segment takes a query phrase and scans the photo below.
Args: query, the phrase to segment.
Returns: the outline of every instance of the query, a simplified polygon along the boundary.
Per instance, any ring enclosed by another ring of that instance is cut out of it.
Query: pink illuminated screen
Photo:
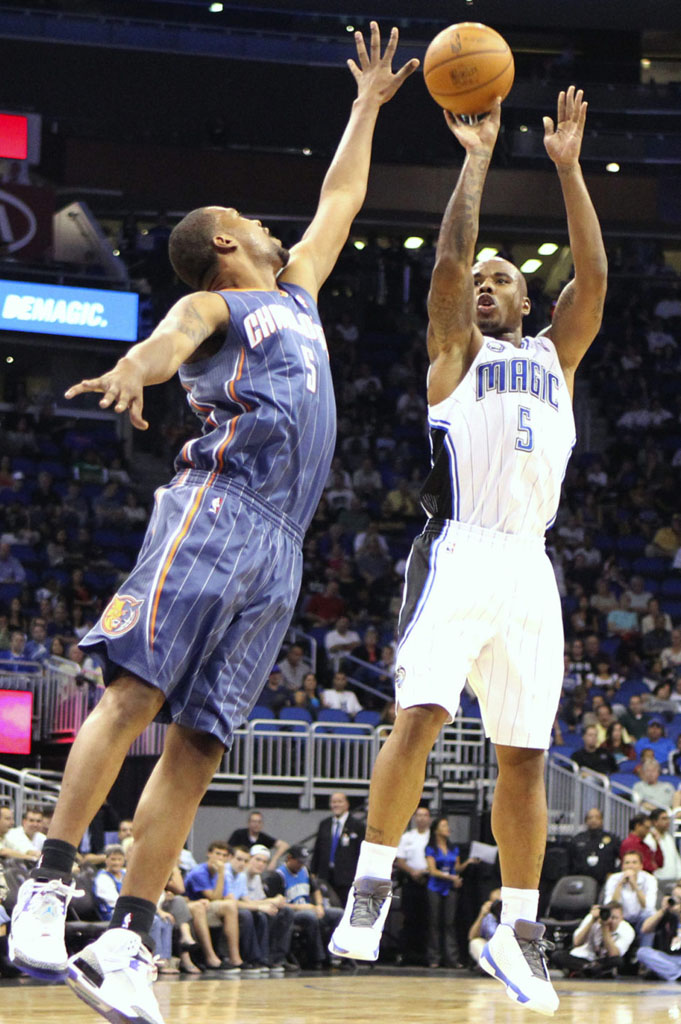
[[[31,754],[31,735],[33,700],[33,694],[29,691],[20,691],[0,689],[0,753],[11,754]]]
[[[25,160],[28,152],[28,120],[26,116],[0,113],[0,157],[17,160]]]

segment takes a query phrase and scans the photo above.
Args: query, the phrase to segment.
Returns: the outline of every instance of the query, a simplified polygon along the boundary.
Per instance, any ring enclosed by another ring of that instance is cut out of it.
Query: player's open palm
[[[391,99],[404,82],[419,66],[419,60],[415,58],[407,62],[396,72],[392,72],[392,60],[396,51],[399,37],[398,29],[393,27],[384,53],[381,56],[381,38],[378,24],[374,20],[370,24],[370,48],[368,53],[362,32],[355,32],[355,41],[357,49],[357,61],[349,59],[347,64],[357,83],[359,96],[373,94],[381,105]]]
[[[132,425],[138,429],[146,430],[150,424],[142,417],[143,405],[143,386],[141,372],[130,362],[123,357],[113,369],[99,377],[91,379],[85,379],[68,389],[65,393],[66,399],[71,399],[80,394],[91,392],[104,394],[99,403],[101,408],[106,409],[113,405],[116,413],[128,411]]]
[[[583,99],[583,90],[577,90],[571,85],[566,92],[561,90],[558,97],[556,126],[551,117],[545,116],[543,120],[545,133],[544,142],[547,153],[559,170],[575,166],[579,159],[584,131],[588,104]]]
[[[478,153],[485,155],[492,153],[499,132],[501,115],[501,100],[497,97],[489,113],[477,121],[465,121],[462,117],[445,110],[444,115],[449,128],[467,152],[471,154]]]

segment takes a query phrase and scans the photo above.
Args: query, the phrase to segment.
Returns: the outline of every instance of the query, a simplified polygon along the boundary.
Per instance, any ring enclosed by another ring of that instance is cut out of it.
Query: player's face
[[[498,336],[506,332],[515,331],[522,323],[523,316],[528,312],[530,307],[522,274],[509,262],[499,259],[493,259],[473,265],[473,275],[476,323],[484,335]]]
[[[245,218],[235,208],[225,208],[218,219],[219,227],[234,236],[252,258],[269,262],[278,270],[286,266],[289,259],[289,251],[283,247],[281,240],[271,235],[269,229],[263,226],[260,220]]]

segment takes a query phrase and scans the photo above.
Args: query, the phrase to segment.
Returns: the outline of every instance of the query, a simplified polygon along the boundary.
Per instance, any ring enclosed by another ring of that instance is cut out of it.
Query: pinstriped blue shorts
[[[216,736],[229,748],[233,731],[246,720],[277,657],[296,604],[302,572],[301,530],[251,491],[227,479],[197,472],[183,474],[156,492],[154,510],[136,564],[80,647],[102,657],[107,684],[126,670],[162,690],[167,698],[157,720],[174,722]]]

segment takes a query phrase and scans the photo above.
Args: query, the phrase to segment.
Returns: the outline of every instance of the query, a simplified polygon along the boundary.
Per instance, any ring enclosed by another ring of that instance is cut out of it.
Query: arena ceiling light
[[[366,248],[366,242],[361,239],[354,239],[353,244],[354,248],[361,251]]]
[[[531,258],[524,261],[524,262],[519,268],[522,273],[530,274],[538,270],[542,265],[543,261],[535,258]]]
[[[410,236],[405,239],[403,244],[405,249],[411,250],[415,250],[421,248],[426,240],[420,236]]]
[[[223,3],[219,2],[214,2],[209,5],[209,13],[219,13],[223,11],[224,7]]]
[[[606,165],[606,171],[613,173],[618,173],[620,170],[620,164],[616,162],[611,162]]]
[[[499,250],[494,247],[484,247],[480,249],[475,258],[477,262],[481,262],[492,258],[498,254]]]
[[[553,255],[557,250],[559,246],[555,243],[547,242],[539,246],[537,251],[539,256],[548,256]]]

